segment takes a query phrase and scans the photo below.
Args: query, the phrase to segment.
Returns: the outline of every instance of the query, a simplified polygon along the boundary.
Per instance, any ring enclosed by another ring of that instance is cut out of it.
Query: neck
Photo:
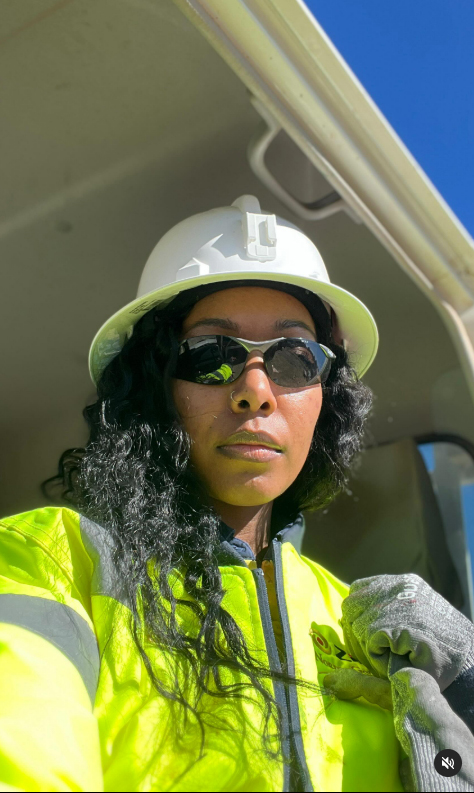
[[[213,505],[225,524],[234,530],[235,536],[249,544],[255,555],[259,554],[263,548],[267,547],[270,537],[270,526],[273,502],[259,506],[247,507],[237,506],[214,500]]]

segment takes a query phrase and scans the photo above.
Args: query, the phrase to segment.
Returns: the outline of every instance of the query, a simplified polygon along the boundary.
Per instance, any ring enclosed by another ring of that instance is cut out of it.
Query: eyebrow
[[[229,319],[221,318],[208,318],[206,319],[202,319],[192,324],[185,332],[189,332],[197,327],[218,327],[238,333],[240,327]]]
[[[314,329],[306,323],[300,320],[292,320],[288,319],[286,320],[280,320],[276,322],[274,326],[276,330],[283,330],[296,327],[300,327],[308,331],[312,336],[317,337]]]
[[[219,327],[235,333],[239,333],[239,325],[228,318],[207,318],[196,321],[186,331],[186,334],[197,327]],[[316,337],[315,331],[306,323],[300,320],[284,319],[286,320],[279,320],[275,323],[274,327],[277,332],[291,328],[300,327],[308,332],[314,337]]]

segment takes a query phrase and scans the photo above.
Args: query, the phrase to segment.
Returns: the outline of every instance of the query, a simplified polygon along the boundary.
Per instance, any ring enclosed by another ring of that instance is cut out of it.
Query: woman
[[[371,394],[359,379],[376,355],[377,331],[370,313],[354,296],[331,284],[319,253],[309,239],[291,224],[261,212],[257,199],[244,195],[232,205],[187,219],[166,234],[151,255],[140,284],[139,297],[108,321],[93,341],[90,363],[99,398],[84,411],[91,432],[87,448],[65,451],[55,480],[72,508],[44,508],[3,521],[1,533],[2,576],[0,677],[3,687],[0,739],[2,789],[41,790],[277,791],[282,790],[402,790],[398,761],[407,755],[420,790],[423,770],[404,727],[418,701],[397,700],[397,690],[410,688],[411,660],[394,669],[391,661],[409,653],[415,670],[438,686],[459,686],[472,645],[455,635],[442,659],[430,667],[424,635],[394,632],[391,601],[408,590],[411,604],[420,579],[388,577],[358,583],[345,603],[343,636],[341,606],[349,588],[298,552],[304,526],[299,510],[320,508],[338,493],[354,454],[359,450]],[[467,637],[472,625],[447,604],[450,617]],[[461,742],[471,740],[465,723],[453,715]],[[396,736],[389,692],[393,690],[399,718]],[[376,618],[365,619],[374,602]]]

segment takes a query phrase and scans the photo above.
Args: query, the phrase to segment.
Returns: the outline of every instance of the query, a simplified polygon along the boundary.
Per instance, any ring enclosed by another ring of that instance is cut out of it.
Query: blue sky
[[[470,233],[474,235],[474,0],[356,0],[307,0],[308,6],[351,68],[447,202]]]

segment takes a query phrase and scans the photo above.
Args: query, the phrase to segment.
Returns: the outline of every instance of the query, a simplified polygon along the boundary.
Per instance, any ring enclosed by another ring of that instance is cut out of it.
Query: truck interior
[[[2,385],[0,399],[1,516],[45,505],[39,484],[55,473],[59,456],[66,448],[84,445],[87,436],[81,409],[95,397],[86,362],[92,337],[106,318],[134,298],[141,271],[153,246],[172,225],[194,213],[229,204],[240,194],[255,194],[264,208],[299,225],[319,248],[333,281],[356,294],[373,312],[380,331],[380,351],[365,380],[376,396],[367,438],[367,447],[344,491],[329,508],[308,515],[303,552],[347,582],[378,573],[417,572],[467,615],[474,616],[470,552],[474,554],[474,510],[470,507],[474,485],[474,384],[443,314],[364,222],[339,206],[336,188],[283,129],[264,144],[264,167],[281,188],[310,210],[333,208],[309,220],[294,212],[251,161],[265,126],[261,111],[243,82],[175,3],[149,0],[26,0],[21,3],[8,0],[3,10],[4,24],[0,70],[3,140],[0,188],[1,334]]]

